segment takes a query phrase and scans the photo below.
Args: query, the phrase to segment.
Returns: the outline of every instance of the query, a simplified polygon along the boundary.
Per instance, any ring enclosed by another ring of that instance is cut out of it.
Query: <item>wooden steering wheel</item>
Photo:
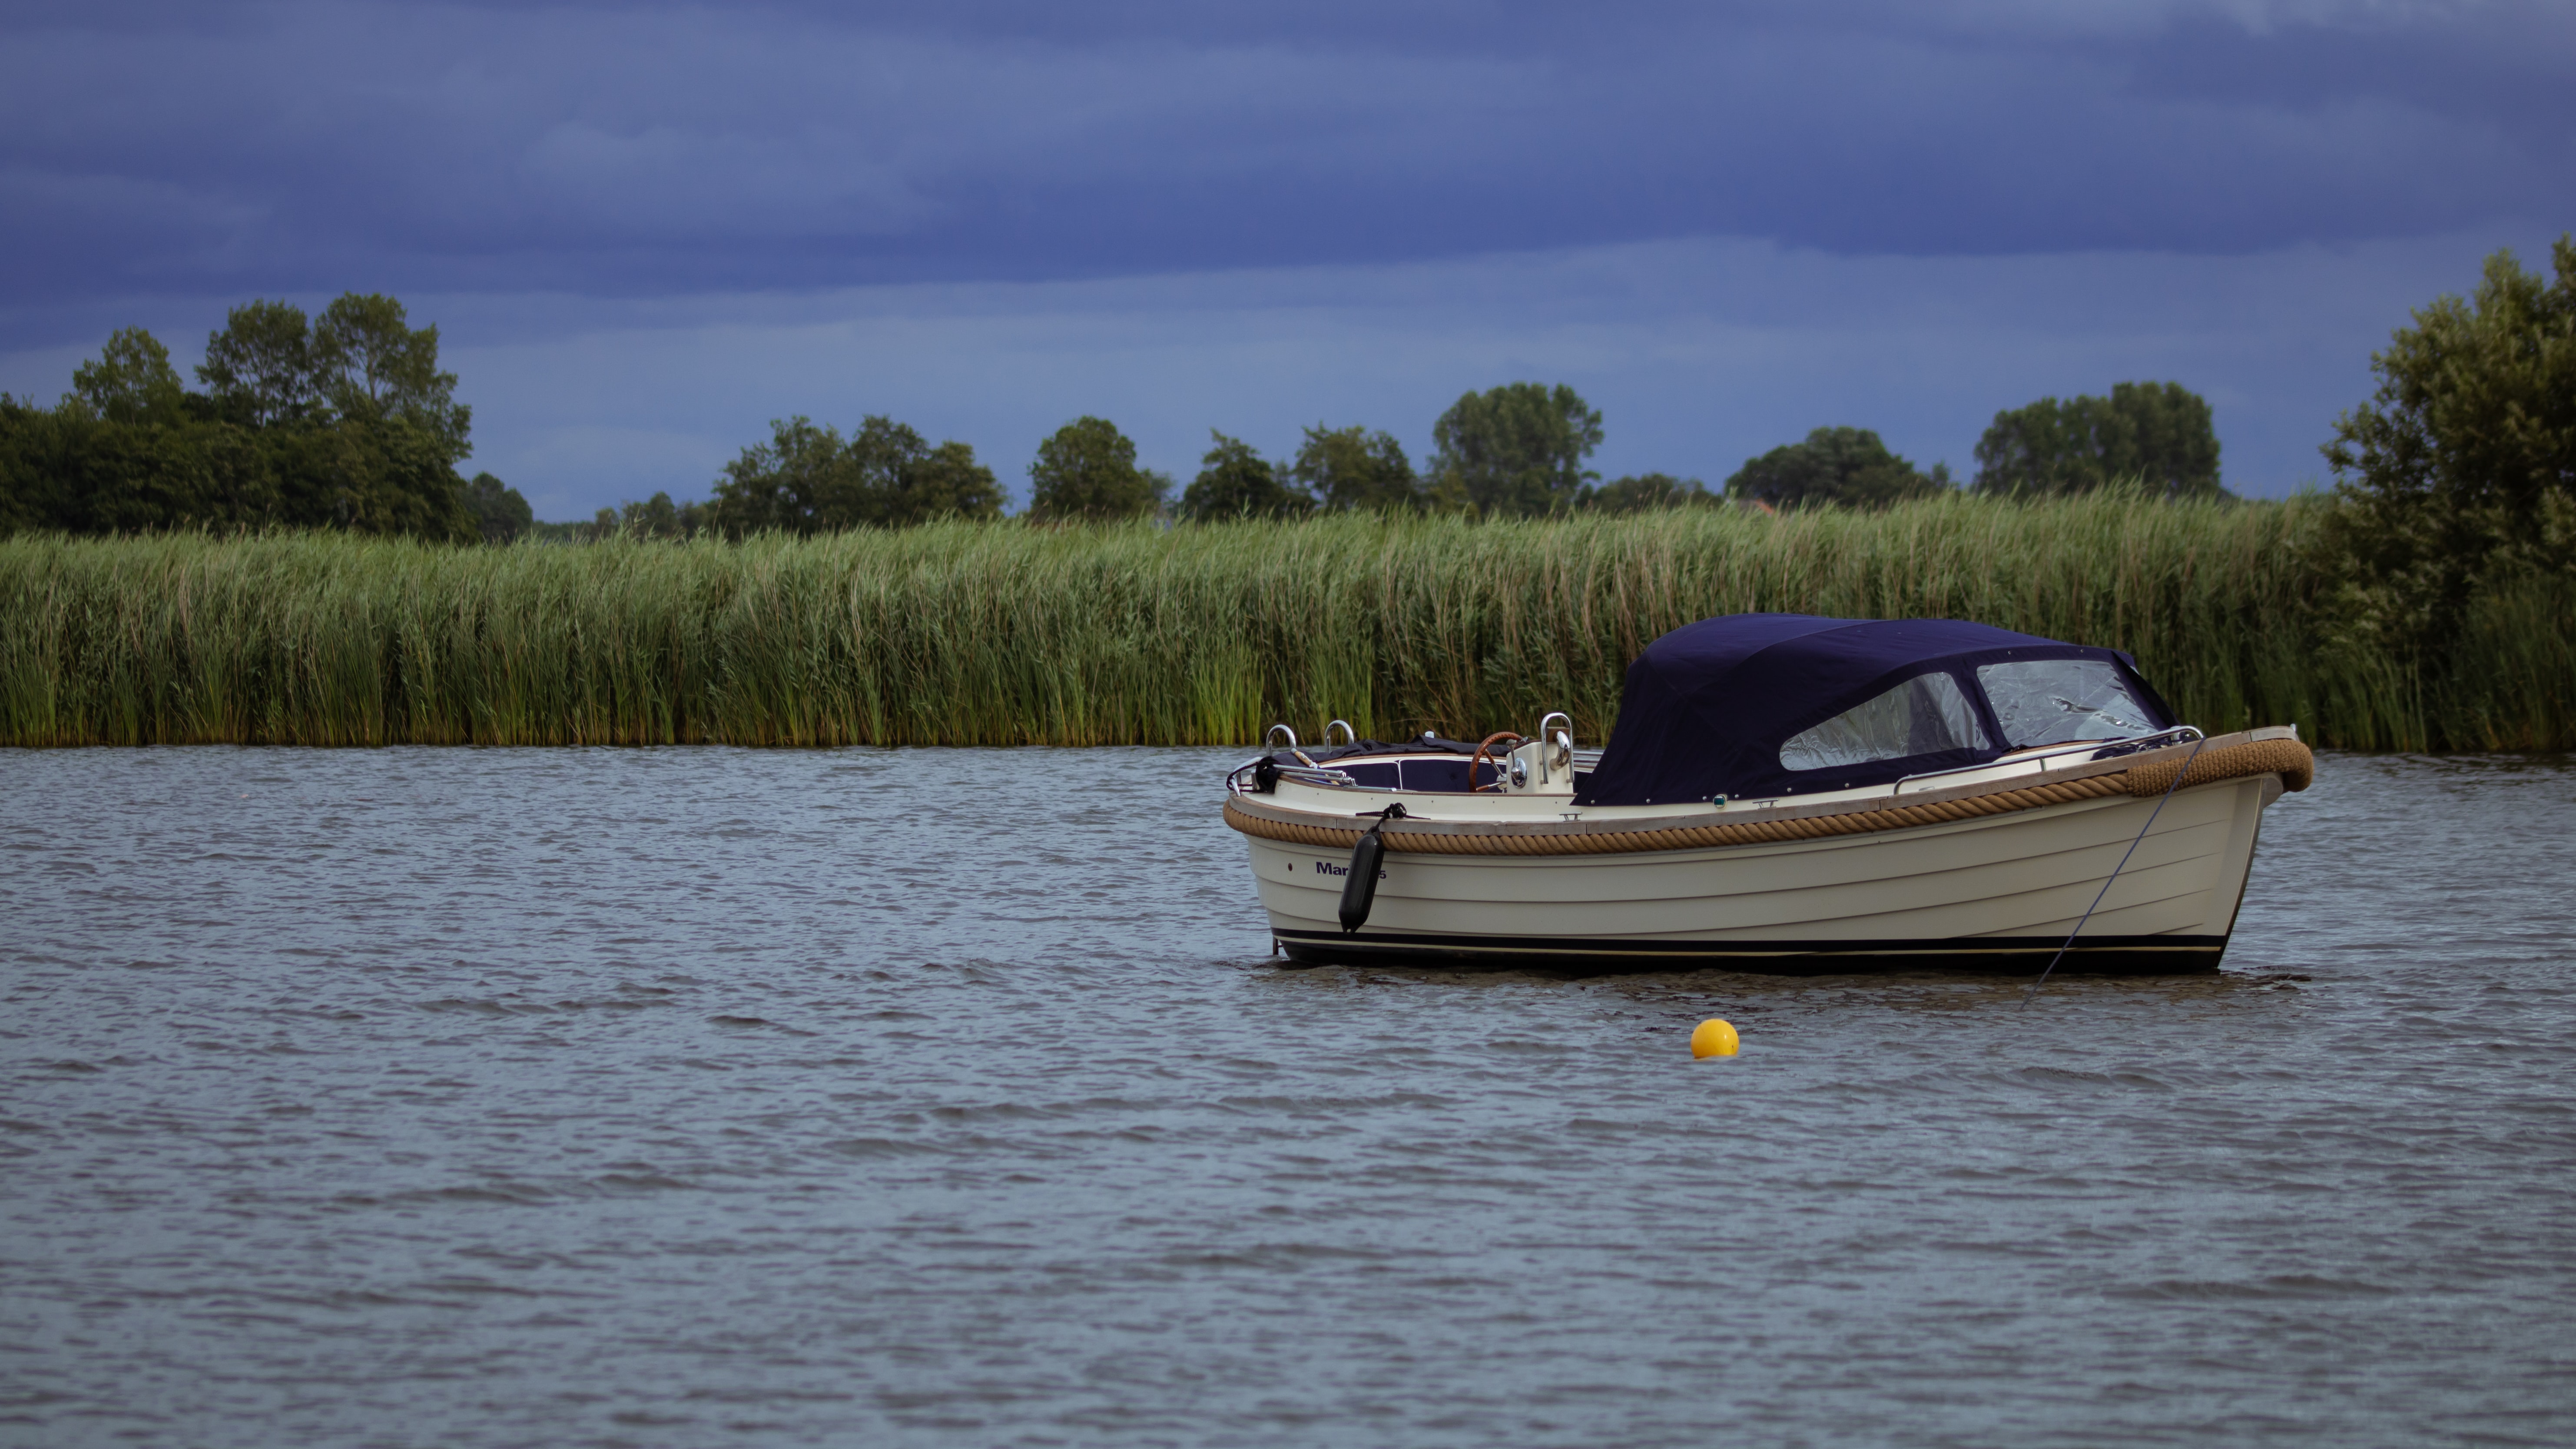
[[[1503,787],[1504,776],[1499,764],[1495,762],[1491,749],[1499,742],[1512,741],[1510,748],[1517,748],[1524,740],[1513,731],[1501,731],[1488,736],[1478,747],[1471,759],[1469,776],[1471,793],[1499,790]],[[1487,763],[1496,763],[1498,779],[1490,786],[1476,783],[1477,766]]]

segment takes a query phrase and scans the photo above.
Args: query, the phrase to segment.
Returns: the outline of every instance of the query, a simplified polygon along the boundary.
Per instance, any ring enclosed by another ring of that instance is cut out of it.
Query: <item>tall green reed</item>
[[[0,539],[0,744],[295,743],[1185,744],[1250,742],[1275,718],[1311,737],[1336,716],[1370,736],[1530,727],[1547,709],[1568,708],[1586,740],[1607,736],[1627,661],[1663,631],[1717,613],[1773,609],[1859,617],[1946,616],[2129,650],[2186,717],[2213,730],[2293,720],[2329,744],[2549,748],[2570,742],[2576,638],[2565,588],[2546,581],[2486,598],[2461,649],[2476,664],[2428,688],[2387,660],[2326,659],[2309,646],[2307,549],[2320,504],[2193,505],[2096,495],[2029,505],[1957,496],[1875,513],[1824,511],[1769,517],[1724,510],[1512,523],[1362,517],[1173,528],[953,524],[826,537],[462,549],[336,534]]]

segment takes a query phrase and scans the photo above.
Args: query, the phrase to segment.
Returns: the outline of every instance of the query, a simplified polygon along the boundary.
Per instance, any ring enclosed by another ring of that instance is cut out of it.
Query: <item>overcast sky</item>
[[[1719,482],[1748,456],[1828,423],[1873,427],[1914,460],[1965,471],[1995,410],[2135,379],[2179,380],[2214,403],[2230,487],[2274,495],[2323,476],[2316,445],[2369,387],[2368,354],[2433,295],[2470,290],[2486,253],[2510,245],[2535,264],[2576,213],[2576,4],[2386,0],[1788,0],[1774,4],[976,2],[732,6],[0,3],[0,388],[49,401],[116,325],[147,325],[189,363],[230,304],[384,290],[436,325],[475,417],[476,457],[557,519],[657,490],[701,496],[721,463],[788,412],[848,426],[878,411],[971,444],[1018,491],[1039,437],[1079,413],[1108,415],[1184,480],[1215,426],[1280,455],[1307,423],[1367,423],[1427,452],[1432,419],[1463,391],[1521,379],[1574,384],[1606,417],[1605,474],[1661,469]]]

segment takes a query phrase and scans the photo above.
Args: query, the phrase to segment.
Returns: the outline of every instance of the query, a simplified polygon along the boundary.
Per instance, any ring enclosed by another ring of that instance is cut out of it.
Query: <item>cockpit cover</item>
[[[2069,644],[1968,622],[1948,620],[1849,620],[1790,614],[1743,614],[1709,619],[1674,630],[1649,645],[1627,670],[1621,709],[1604,755],[1578,792],[1577,805],[1634,805],[1728,798],[1767,798],[1893,782],[1906,776],[1990,761],[2006,752],[2005,735],[1975,678],[1976,665],[2007,660],[2063,658],[2114,661],[2164,727],[2172,724],[2172,711],[2136,673],[2133,659],[2120,651]],[[1982,722],[1986,746],[1793,772],[1782,764],[1783,742],[1918,675],[1945,671],[1958,681]]]

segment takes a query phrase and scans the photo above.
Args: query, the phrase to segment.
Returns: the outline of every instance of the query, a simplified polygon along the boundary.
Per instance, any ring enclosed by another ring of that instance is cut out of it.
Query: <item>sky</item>
[[[1571,384],[1605,415],[1604,475],[1658,470],[1719,483],[1748,457],[1827,425],[1872,427],[1915,463],[1972,472],[1975,441],[1997,410],[2137,379],[2181,381],[2213,403],[2227,485],[2262,497],[2329,480],[2316,448],[2371,388],[2370,353],[2436,295],[2468,292],[2499,247],[2536,266],[2576,219],[2576,4],[2480,0],[1821,0],[1672,4],[954,0],[845,5],[0,3],[0,389],[49,402],[116,326],[148,326],[186,367],[238,303],[387,291],[432,324],[474,416],[474,458],[559,519],[653,492],[702,497],[724,463],[790,413],[849,428],[873,413],[969,443],[1017,494],[1039,438],[1079,414],[1108,416],[1138,441],[1141,461],[1188,480],[1216,428],[1284,457],[1307,426],[1365,423],[1427,454],[1434,418],[1462,393],[1520,380]]]

